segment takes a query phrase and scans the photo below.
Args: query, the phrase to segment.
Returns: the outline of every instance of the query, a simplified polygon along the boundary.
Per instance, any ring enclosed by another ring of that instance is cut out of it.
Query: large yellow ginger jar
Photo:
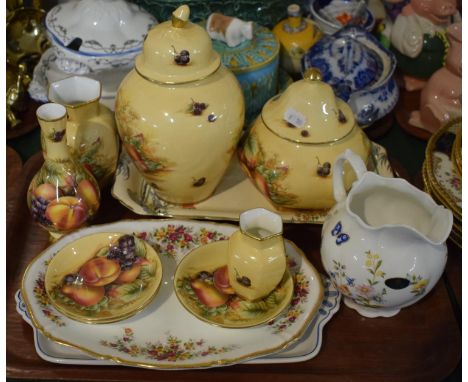
[[[211,39],[203,28],[189,21],[189,7],[184,5],[175,10],[171,20],[160,24],[150,30],[144,44],[143,51],[136,59],[134,68],[121,83],[116,100],[116,122],[123,146],[141,174],[154,188],[159,198],[171,203],[182,204],[196,203],[207,198],[214,192],[224,173],[236,148],[244,122],[245,107],[241,88],[234,75],[221,64],[220,57],[212,48]]]
[[[305,209],[328,209],[334,205],[332,173],[331,163],[349,147],[367,163],[371,148],[371,143],[356,123],[350,107],[343,101],[336,97],[331,86],[321,81],[321,74],[317,69],[311,68],[304,74],[304,79],[293,83],[281,94],[269,100],[264,106],[261,114],[254,123],[240,150],[240,160],[245,170],[256,186],[272,203],[278,207]],[[344,183],[348,189],[355,179],[355,173],[345,165],[344,172]]]

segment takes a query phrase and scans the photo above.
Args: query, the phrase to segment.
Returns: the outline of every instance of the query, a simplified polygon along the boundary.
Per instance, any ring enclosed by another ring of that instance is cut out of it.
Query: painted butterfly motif
[[[346,233],[343,233],[342,230],[342,225],[341,221],[339,221],[331,232],[332,236],[336,236],[336,244],[339,245],[349,240],[350,236]]]

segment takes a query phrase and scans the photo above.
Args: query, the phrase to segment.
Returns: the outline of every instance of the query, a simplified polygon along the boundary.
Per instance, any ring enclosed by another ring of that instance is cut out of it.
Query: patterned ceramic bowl
[[[48,297],[57,310],[72,319],[86,323],[108,323],[122,320],[131,316],[142,310],[152,301],[158,290],[162,279],[162,267],[160,259],[154,249],[145,242],[132,235],[127,235],[119,233],[98,233],[83,237],[70,243],[58,251],[47,267],[45,278],[45,286]]]
[[[317,25],[324,33],[329,35],[336,32],[348,24],[352,24],[356,26],[360,26],[370,32],[374,28],[375,22],[374,14],[366,7],[361,9],[363,3],[353,0],[309,0],[308,7],[311,13],[313,19]]]
[[[318,68],[322,72],[323,80],[332,86],[337,96],[346,101],[353,111],[357,122],[360,126],[367,126],[391,112],[398,100],[399,92],[393,75],[396,67],[396,60],[394,54],[383,47],[376,38],[361,27],[348,26],[330,36],[326,36],[316,43],[304,56],[302,62],[303,72],[312,67]]]
[[[58,60],[57,64],[61,70],[71,73],[81,74],[85,71],[90,72],[105,69],[113,69],[124,66],[132,67],[135,56],[141,52],[143,42],[147,32],[156,22],[153,16],[142,10],[134,4],[128,3],[122,0],[111,1],[105,0],[74,0],[55,6],[48,12],[45,22],[48,35],[53,45],[57,50]]]

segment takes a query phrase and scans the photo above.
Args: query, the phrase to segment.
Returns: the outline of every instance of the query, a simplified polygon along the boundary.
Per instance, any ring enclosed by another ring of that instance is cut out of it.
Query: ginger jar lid
[[[343,101],[336,97],[331,86],[321,80],[321,72],[315,68],[309,68],[304,75],[304,79],[293,83],[281,94],[269,100],[263,108],[261,116],[268,129],[282,138],[299,143],[311,143],[315,144],[336,142],[346,136],[354,128],[355,120],[351,108]]]
[[[183,83],[203,79],[218,69],[221,64],[220,56],[212,47],[211,39],[205,29],[198,25],[189,21],[190,11],[188,5],[182,5],[173,12],[171,20],[159,24],[149,31],[143,46],[143,52],[135,59],[135,67],[138,73],[147,79],[152,81],[169,84]]]

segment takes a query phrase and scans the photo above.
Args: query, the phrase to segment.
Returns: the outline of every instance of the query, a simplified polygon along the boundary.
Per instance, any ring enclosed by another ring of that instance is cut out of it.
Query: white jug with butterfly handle
[[[343,294],[345,304],[367,317],[390,317],[397,314],[402,308],[413,304],[430,292],[442,274],[447,260],[447,248],[445,242],[451,231],[453,219],[451,211],[436,204],[428,194],[418,189],[403,179],[383,177],[367,170],[361,158],[348,149],[336,159],[333,169],[333,188],[336,205],[330,210],[322,229],[321,257],[323,265],[337,289]],[[342,179],[344,161],[349,161],[358,178],[347,195]]]

